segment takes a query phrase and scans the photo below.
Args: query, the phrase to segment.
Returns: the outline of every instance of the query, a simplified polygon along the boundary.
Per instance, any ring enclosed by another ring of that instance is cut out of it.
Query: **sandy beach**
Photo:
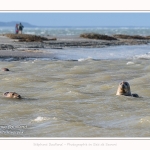
[[[0,36],[0,58],[12,58],[16,59],[33,58],[40,58],[51,57],[53,56],[49,53],[44,53],[39,51],[39,48],[41,48],[41,46],[38,46],[42,43],[34,43],[34,44],[26,42],[18,42],[17,40],[8,38],[9,37],[4,36]]]

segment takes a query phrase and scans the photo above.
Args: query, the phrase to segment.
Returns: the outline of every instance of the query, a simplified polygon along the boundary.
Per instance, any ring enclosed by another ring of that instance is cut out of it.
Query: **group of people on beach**
[[[18,34],[22,34],[22,31],[24,27],[20,22],[20,24],[16,24],[15,29],[15,33]]]

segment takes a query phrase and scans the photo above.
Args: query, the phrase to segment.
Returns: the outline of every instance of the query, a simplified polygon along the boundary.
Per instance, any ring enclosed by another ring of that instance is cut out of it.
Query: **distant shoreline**
[[[38,27],[39,28],[132,28],[130,29],[135,28],[150,28],[150,26],[84,26],[86,25],[82,26],[84,25],[81,26],[77,25],[73,26],[69,26],[65,25],[61,26],[51,25],[53,26],[49,25],[43,25],[45,26],[41,25],[34,25],[27,22],[21,22],[24,26],[28,28],[29,27],[34,28]],[[16,27],[14,26],[18,23],[20,23],[20,21],[16,21],[4,22],[0,21],[0,27],[4,27],[2,28],[9,27],[13,27],[11,28]]]

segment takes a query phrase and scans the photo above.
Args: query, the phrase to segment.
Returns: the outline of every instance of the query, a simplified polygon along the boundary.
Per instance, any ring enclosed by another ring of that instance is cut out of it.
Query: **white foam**
[[[136,55],[135,58],[140,59],[150,59],[150,53],[145,53],[147,54],[140,55]]]
[[[39,116],[38,117],[30,121],[35,122],[39,122],[51,120],[57,120],[57,118],[55,117],[52,118]]]
[[[38,122],[40,122],[45,121],[50,119],[46,117],[42,117],[40,116],[31,121]]]
[[[34,34],[33,35],[36,33],[32,31],[26,31],[26,34],[32,34],[30,35]]]
[[[129,65],[133,65],[135,63],[133,62],[128,62],[125,64]]]
[[[87,57],[89,58],[82,58],[78,59],[79,62],[83,61],[92,60],[92,57]]]
[[[145,116],[147,117],[141,118],[139,122],[145,124],[147,123],[150,124],[150,117],[149,116]]]

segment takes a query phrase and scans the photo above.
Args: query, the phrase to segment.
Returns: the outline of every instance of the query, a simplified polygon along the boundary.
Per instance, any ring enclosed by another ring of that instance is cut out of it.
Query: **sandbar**
[[[20,42],[20,41],[16,39],[12,39],[4,35],[0,35],[0,58],[16,58],[20,59],[29,58],[53,58],[55,57],[53,53],[51,53],[50,49],[61,49],[63,50],[65,48],[103,48],[111,46],[130,45],[134,45],[149,44],[150,42],[150,40],[127,39],[113,40],[105,40],[89,39],[78,37],[57,37],[57,40],[52,40],[28,42]],[[44,49],[48,49],[48,51],[41,51]],[[51,37],[47,37],[50,38],[51,40]]]

